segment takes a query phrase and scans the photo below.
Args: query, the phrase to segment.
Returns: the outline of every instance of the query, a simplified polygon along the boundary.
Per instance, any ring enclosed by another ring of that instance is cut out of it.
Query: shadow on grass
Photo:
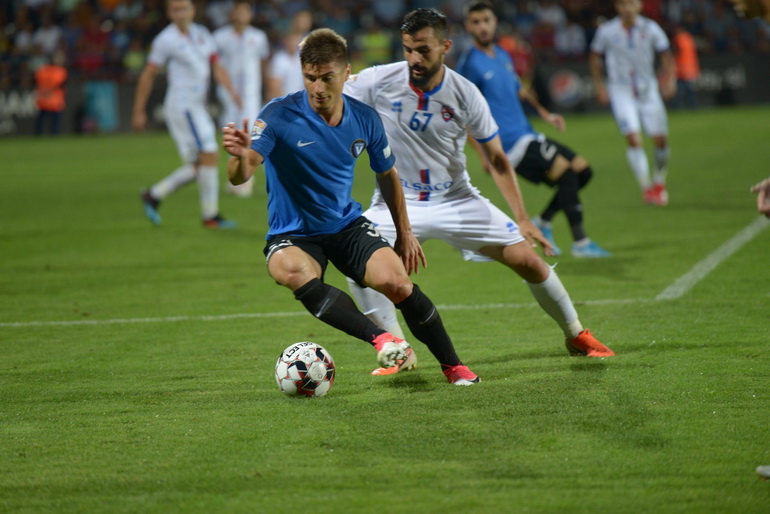
[[[429,381],[424,378],[417,372],[402,372],[395,376],[383,377],[378,377],[378,380],[388,381],[388,386],[397,389],[405,390],[407,392],[416,393],[429,392],[434,390],[436,385],[434,381]]]

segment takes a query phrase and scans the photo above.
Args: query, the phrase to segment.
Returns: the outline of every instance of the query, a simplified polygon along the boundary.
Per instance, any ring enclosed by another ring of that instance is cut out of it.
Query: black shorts
[[[322,280],[329,260],[341,272],[361,285],[366,269],[366,265],[372,254],[378,249],[390,246],[387,240],[381,235],[372,222],[362,215],[338,233],[313,236],[278,235],[268,241],[263,251],[268,262],[273,253],[288,246],[296,246],[308,254],[319,263],[322,269]]]
[[[564,156],[568,161],[572,161],[577,154],[571,148],[545,137],[545,140],[534,140],[529,144],[521,161],[515,168],[516,174],[536,184],[544,182],[550,186],[555,185],[545,177],[553,165],[554,161],[558,155]]]

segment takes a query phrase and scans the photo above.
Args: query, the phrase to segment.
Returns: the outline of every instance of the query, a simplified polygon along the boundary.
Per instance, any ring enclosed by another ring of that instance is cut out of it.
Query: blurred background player
[[[553,239],[551,221],[558,211],[563,210],[569,223],[573,239],[572,252],[573,256],[595,258],[610,257],[609,253],[588,237],[583,222],[583,207],[577,192],[588,183],[592,175],[592,170],[587,160],[569,148],[535,131],[527,118],[521,102],[510,100],[516,98],[531,104],[542,118],[560,131],[565,130],[565,122],[562,116],[550,112],[542,106],[529,89],[523,87],[508,53],[495,43],[497,20],[490,2],[483,0],[466,4],[465,17],[465,29],[472,36],[473,44],[460,58],[456,70],[476,85],[485,97],[500,129],[501,142],[509,160],[517,174],[536,184],[543,182],[556,190],[556,194],[534,223],[551,243],[555,256],[561,255],[561,251]],[[477,141],[470,137],[470,141],[481,157],[485,170],[491,173],[491,165]]]
[[[660,55],[662,71],[660,85],[664,99],[670,99],[675,93],[675,76],[673,59],[668,38],[656,22],[639,14],[641,10],[641,0],[615,0],[615,6],[618,16],[600,25],[592,42],[589,66],[595,84],[597,97],[600,104],[605,105],[609,103],[620,131],[627,141],[627,158],[634,175],[643,192],[644,203],[661,206],[668,205],[668,194],[665,185],[670,154],[667,116],[655,70],[655,54]],[[654,177],[650,180],[650,168],[640,132],[642,128],[654,141]],[[608,80],[606,87],[603,80],[603,71],[605,62]]]
[[[299,60],[299,44],[305,35],[295,31],[291,31],[282,38],[280,47],[276,51],[270,60],[268,71],[266,92],[269,99],[277,98],[290,93],[302,90],[304,86],[301,66]]]
[[[146,107],[156,74],[166,64],[168,84],[164,104],[166,123],[185,164],[141,194],[146,216],[154,225],[162,223],[158,211],[159,203],[170,194],[197,179],[200,193],[200,203],[203,225],[210,229],[231,229],[237,224],[223,218],[219,212],[219,203],[216,128],[206,109],[208,89],[212,71],[215,81],[226,88],[237,105],[241,104],[240,98],[234,89],[225,70],[218,61],[214,40],[206,28],[193,22],[195,10],[191,0],[166,0],[167,14],[172,22],[155,37],[147,62],[138,80],[134,100],[132,126],[138,131],[144,130],[147,123]]]
[[[407,14],[401,27],[404,61],[367,68],[349,80],[345,87],[345,93],[375,108],[383,120],[388,138],[399,163],[400,176],[412,229],[418,240],[441,239],[460,251],[466,260],[499,262],[525,280],[532,294],[544,311],[555,320],[564,333],[566,346],[570,354],[597,357],[613,356],[614,352],[594,338],[582,325],[570,297],[555,271],[533,249],[539,242],[549,255],[551,246],[528,217],[514,171],[501,145],[497,125],[483,96],[472,83],[445,65],[445,58],[452,48],[446,16],[436,10],[422,8]],[[473,187],[466,166],[465,145],[468,133],[478,140],[491,166],[491,175],[514,215],[516,222]],[[349,286],[365,313],[379,325],[397,335],[401,333],[393,304],[382,295],[348,280]],[[397,232],[381,191],[376,190],[370,206],[364,214],[390,242],[397,241]],[[373,374],[392,374],[400,369],[374,369]]]
[[[225,87],[219,84],[217,88],[217,96],[223,107],[219,120],[223,128],[228,122],[240,123],[245,117],[250,123],[255,120],[262,106],[263,90],[263,78],[266,72],[270,50],[268,38],[263,31],[251,25],[253,14],[250,0],[238,0],[234,4],[230,13],[230,24],[217,29],[213,34],[221,64],[226,69],[234,87],[241,99],[242,104],[239,108]],[[244,197],[251,196],[254,184],[253,179],[235,187],[227,181],[227,190],[234,195]]]
[[[276,283],[289,289],[316,318],[352,336],[369,343],[377,350],[380,366],[411,368],[415,363],[414,353],[408,343],[379,327],[358,310],[352,297],[322,280],[329,260],[351,280],[381,292],[398,305],[415,337],[425,343],[441,365],[442,372],[451,384],[470,386],[480,380],[458,357],[434,304],[408,277],[426,263],[422,249],[412,232],[395,163],[380,117],[372,108],[342,94],[350,69],[346,40],[330,29],[319,29],[310,33],[301,43],[300,56],[305,86],[302,90],[269,102],[260,113],[250,135],[245,120],[241,131],[232,123],[224,129],[223,146],[233,156],[228,163],[228,177],[236,184],[248,179],[264,161],[268,195],[269,227],[265,249],[268,271]],[[351,197],[357,159],[365,150],[398,235],[395,247],[391,247],[369,220],[362,216],[362,206]]]

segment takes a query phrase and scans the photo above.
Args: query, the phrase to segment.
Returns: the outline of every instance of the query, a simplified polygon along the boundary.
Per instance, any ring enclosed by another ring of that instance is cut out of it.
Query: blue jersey
[[[495,54],[494,58],[474,47],[470,48],[461,58],[456,68],[458,72],[476,85],[480,90],[490,106],[493,116],[499,127],[501,141],[504,149],[507,153],[521,137],[530,134],[536,134],[523,109],[519,96],[521,83],[515,71],[513,63],[508,53],[498,46],[494,45]]]
[[[343,94],[344,110],[342,120],[338,126],[332,127],[309,105],[306,92],[302,90],[273,100],[264,107],[252,129],[251,148],[264,157],[268,200],[269,228],[268,239],[280,234],[306,236],[338,233],[362,214],[362,206],[351,197],[356,159],[367,149],[371,168],[378,173],[389,171],[395,164],[379,115],[370,107]]]

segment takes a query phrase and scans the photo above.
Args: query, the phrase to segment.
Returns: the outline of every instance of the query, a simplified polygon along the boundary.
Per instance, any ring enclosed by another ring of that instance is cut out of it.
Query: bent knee
[[[386,296],[389,300],[395,304],[402,302],[412,294],[413,286],[408,277],[394,277],[384,280],[376,284],[371,285],[372,288]]]

